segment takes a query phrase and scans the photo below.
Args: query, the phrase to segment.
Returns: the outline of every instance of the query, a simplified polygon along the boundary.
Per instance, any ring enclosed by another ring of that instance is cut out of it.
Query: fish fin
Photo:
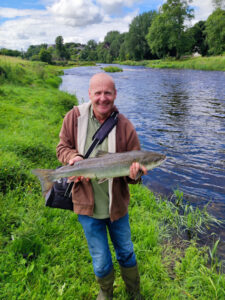
[[[33,169],[31,172],[39,178],[41,184],[42,192],[42,193],[45,198],[46,193],[50,190],[53,185],[53,182],[51,178],[51,175],[54,170],[48,169]]]
[[[144,174],[142,170],[140,168],[135,178],[135,180],[137,180]]]
[[[103,178],[99,180],[98,183],[98,184],[102,184],[104,182],[108,180],[108,178]]]
[[[102,157],[106,155],[112,154],[112,153],[101,150],[98,150],[96,156],[96,157],[100,158],[98,157]]]

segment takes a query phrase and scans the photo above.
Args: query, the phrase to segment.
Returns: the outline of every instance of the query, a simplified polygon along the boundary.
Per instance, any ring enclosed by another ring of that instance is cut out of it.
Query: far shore
[[[144,60],[136,61],[132,60],[118,61],[109,62],[103,64],[117,64],[122,65],[139,66],[143,66],[151,68],[157,68],[164,69],[162,68],[179,69],[190,69],[194,70],[215,71],[225,71],[225,55],[220,56],[216,56],[204,57],[200,56],[196,57],[190,56],[185,56],[178,60],[174,58],[170,58],[150,60]],[[95,61],[97,62],[89,61],[69,61],[68,63],[63,65],[63,68],[70,68],[84,66],[92,66],[97,64],[101,64],[103,62]]]
[[[147,60],[133,61],[135,60],[116,61],[105,63],[108,64],[114,64],[136,66],[143,66],[151,68],[157,68],[164,69],[162,68],[179,69],[190,69],[194,70],[215,71],[225,71],[225,53],[224,55],[203,57],[201,56],[196,57],[192,56],[185,56],[178,60],[174,58],[170,57],[163,59]],[[86,66],[94,66],[97,64],[104,64],[99,61],[58,61],[51,66],[59,70],[77,67]],[[0,55],[0,61],[10,61],[14,62],[19,61],[27,61],[20,58]],[[48,63],[39,62],[46,66]]]
[[[221,56],[200,57],[184,57],[178,60],[174,59],[175,58],[170,58],[155,60],[148,60],[136,61],[128,60],[120,62],[114,62],[122,65],[143,66],[153,68],[163,68],[184,69],[204,70],[209,71],[225,71],[225,55]]]

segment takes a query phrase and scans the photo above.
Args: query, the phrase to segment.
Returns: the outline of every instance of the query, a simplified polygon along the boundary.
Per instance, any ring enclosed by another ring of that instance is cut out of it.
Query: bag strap
[[[118,112],[116,111],[114,111],[102,124],[95,133],[92,138],[93,141],[91,145],[84,156],[84,158],[88,158],[96,146],[102,143],[107,136],[117,123],[118,121]]]
[[[88,158],[97,145],[101,144],[111,131],[117,123],[118,121],[118,111],[114,111],[102,124],[95,133],[92,138],[93,141],[89,148],[84,156],[84,159]],[[72,181],[68,186],[65,192],[64,196],[67,197],[71,195],[72,187],[74,183]]]

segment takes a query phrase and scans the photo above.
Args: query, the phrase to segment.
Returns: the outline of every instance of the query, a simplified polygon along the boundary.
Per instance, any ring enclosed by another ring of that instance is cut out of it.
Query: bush
[[[123,72],[123,69],[118,67],[113,66],[110,66],[102,68],[105,72]]]
[[[58,88],[62,81],[60,77],[56,77],[52,78],[47,78],[45,81],[47,84],[55,88]]]

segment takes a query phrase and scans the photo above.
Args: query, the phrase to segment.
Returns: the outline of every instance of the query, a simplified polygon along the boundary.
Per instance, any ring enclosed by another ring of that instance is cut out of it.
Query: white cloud
[[[214,9],[212,4],[212,0],[193,0],[193,1],[189,3],[189,6],[193,8],[194,8],[194,18],[191,22],[191,24],[197,23],[198,21],[202,20],[206,20],[211,13],[212,13]],[[162,3],[160,4],[159,2],[158,8],[162,6],[166,1],[167,0],[163,0],[161,1],[157,1]]]
[[[11,13],[11,17],[22,16],[20,18],[9,20],[0,25],[0,48],[16,49],[20,50],[22,49],[26,50],[31,45],[36,45],[44,43],[53,44],[57,36],[62,35],[64,39],[64,42],[74,42],[85,43],[91,39],[95,39],[97,42],[102,41],[107,33],[112,30],[117,30],[122,33],[123,32],[128,31],[129,25],[134,17],[137,15],[137,11],[122,17],[113,18],[106,14],[100,23],[95,23],[90,26],[71,27],[70,21],[71,17],[59,16],[51,13],[49,9],[43,12],[28,17],[24,11],[19,11],[13,15]]]
[[[56,2],[52,5],[53,6],[48,7],[48,11],[58,18],[59,22],[67,25],[74,26],[87,26],[85,25],[100,23],[103,19],[103,15],[99,7],[94,4],[91,0],[61,0]]]
[[[48,43],[51,38],[53,26],[49,26],[49,17],[39,17],[35,18],[25,17],[27,18],[22,18],[5,22],[0,28],[0,48],[3,47],[13,49],[26,49],[30,45],[34,45],[44,43]]]
[[[103,23],[99,24],[96,24],[87,28],[83,29],[83,34],[84,32],[83,38],[86,37],[86,41],[91,40],[89,39],[94,39],[98,42],[100,42],[104,40],[104,38],[109,31],[113,31],[116,30],[120,32],[120,33],[127,32],[129,29],[129,25],[134,17],[138,14],[135,12],[126,16],[122,18],[109,18],[109,17],[104,19]]]
[[[122,33],[128,31],[129,25],[133,19],[139,12],[136,4],[141,3],[147,3],[149,6],[149,0],[53,0],[40,0],[48,5],[45,10],[23,10],[7,8],[0,8],[0,17],[9,18],[0,24],[0,48],[4,47],[10,49],[22,49],[26,50],[30,45],[37,45],[42,43],[53,44],[57,36],[62,35],[65,42],[76,42],[85,43],[91,39],[95,39],[97,42],[102,41],[107,33],[112,30],[117,30]],[[192,4],[195,8],[195,19],[194,23],[200,20],[205,20],[214,11],[210,0],[193,0]],[[119,8],[122,8],[130,6],[130,13],[118,14],[114,14],[111,12],[119,12]],[[162,4],[163,0],[157,2]],[[132,5],[136,8],[134,9]]]
[[[196,23],[201,20],[203,20],[203,21],[207,19],[209,15],[213,12],[213,9],[212,0],[203,0],[205,1],[199,0],[193,0],[193,2],[191,4],[192,7],[194,7],[194,15],[195,15],[194,19],[192,23]]]
[[[7,18],[23,17],[26,16],[38,16],[46,14],[46,12],[42,10],[38,10],[26,9],[22,10],[20,9],[16,9],[10,8],[0,7],[0,17]]]
[[[101,5],[105,12],[110,14],[113,13],[120,13],[124,7],[130,7],[134,4],[136,3],[140,3],[142,1],[140,0],[96,0],[97,3]]]

